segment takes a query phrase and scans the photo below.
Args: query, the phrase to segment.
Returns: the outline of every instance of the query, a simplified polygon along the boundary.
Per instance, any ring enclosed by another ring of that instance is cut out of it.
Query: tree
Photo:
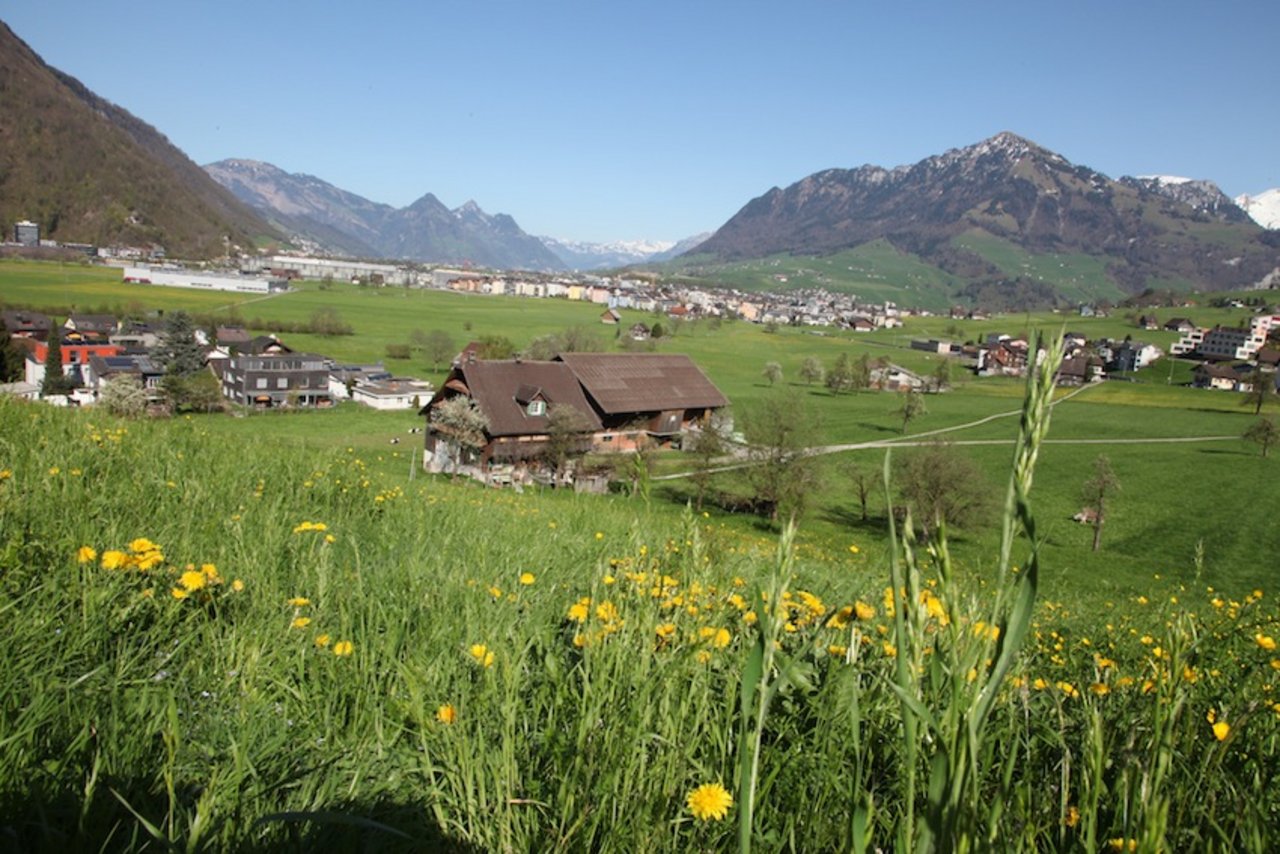
[[[863,353],[857,362],[852,366],[850,376],[850,387],[855,390],[860,391],[869,388],[871,383],[871,362],[868,353]]]
[[[853,385],[853,369],[848,353],[841,353],[837,358],[833,369],[826,374],[825,385],[832,393],[837,394],[851,389]]]
[[[880,471],[873,467],[866,467],[857,463],[850,463],[846,469],[847,474],[857,495],[860,507],[860,517],[863,522],[867,521],[869,517],[868,511],[869,497],[881,481]]]
[[[1252,405],[1254,409],[1254,415],[1259,415],[1264,404],[1275,397],[1275,379],[1274,375],[1263,372],[1259,365],[1252,372],[1249,380],[1251,387],[1249,391],[1245,393],[1241,405]]]
[[[166,374],[185,377],[193,375],[203,370],[205,366],[205,351],[196,338],[196,329],[193,319],[184,311],[175,311],[167,316],[166,320],[154,352],[158,362],[165,368]]]
[[[138,377],[131,374],[121,374],[105,382],[100,391],[99,404],[106,412],[119,417],[138,417],[145,413],[147,405],[147,395]]]
[[[1267,458],[1270,447],[1280,441],[1280,428],[1271,416],[1266,416],[1253,423],[1243,435],[1244,439],[1255,443],[1260,446],[1262,457]]]
[[[692,456],[694,463],[694,469],[690,477],[694,484],[696,492],[696,509],[702,510],[705,496],[713,476],[713,469],[719,459],[725,455],[729,449],[727,441],[715,424],[708,423],[699,431],[689,434],[685,441],[684,450]]]
[[[818,421],[802,397],[790,391],[769,395],[754,408],[745,412],[743,428],[752,465],[748,471],[748,477],[762,508],[768,511],[770,520],[775,522],[784,514],[796,517],[802,515],[807,499],[817,488],[821,480],[821,469],[818,458],[808,455],[808,450],[818,442]]]
[[[429,417],[431,428],[439,433],[452,439],[459,448],[453,458],[452,477],[456,481],[464,451],[474,454],[484,448],[488,441],[488,420],[472,398],[457,394],[437,404],[430,410]]]
[[[946,442],[931,442],[899,458],[896,466],[895,479],[900,497],[910,507],[926,538],[941,524],[962,527],[976,521],[987,512],[991,492],[979,467]]]
[[[328,337],[354,334],[354,329],[348,324],[343,322],[336,309],[329,307],[321,307],[312,313],[309,324],[309,328],[312,333]]]
[[[183,376],[174,374],[166,375],[161,381],[161,387],[171,409],[176,412],[198,412],[207,413],[221,410],[224,404],[218,379],[209,371],[203,371],[193,375]]]
[[[816,382],[821,382],[825,374],[825,369],[820,359],[811,356],[805,358],[799,371],[800,378],[810,385]]]
[[[665,331],[661,323],[659,322],[655,322],[650,329],[650,338],[655,340],[664,337]]]
[[[1082,487],[1082,497],[1085,507],[1093,511],[1093,539],[1092,550],[1096,552],[1100,549],[1102,531],[1107,512],[1106,501],[1109,496],[1120,489],[1120,483],[1113,470],[1108,458],[1104,455],[1099,455],[1093,462],[1093,475]]]
[[[438,371],[440,363],[449,360],[457,353],[457,347],[452,337],[445,330],[435,329],[423,336],[423,349],[428,359],[432,362],[434,370]]]
[[[906,433],[910,421],[926,413],[927,409],[922,395],[913,388],[908,390],[905,394],[902,407],[895,411],[902,417],[902,434]]]
[[[937,393],[945,389],[951,385],[952,379],[952,364],[950,358],[944,357],[935,368],[931,376],[933,392]]]
[[[543,456],[553,475],[552,485],[557,484],[567,469],[570,456],[585,453],[590,447],[590,425],[585,415],[576,407],[566,404],[551,404],[547,411],[547,440]]]
[[[517,350],[514,344],[509,338],[499,335],[485,335],[480,338],[477,357],[481,359],[492,360],[511,359],[516,355]]]
[[[771,386],[774,385],[783,378],[783,373],[781,365],[775,361],[770,361],[765,364],[762,374],[768,381]]]
[[[63,372],[62,365],[60,328],[55,324],[49,337],[45,363],[45,371],[40,391],[41,397],[70,394],[75,388],[74,381]]]
[[[0,329],[0,372],[0,382],[15,382],[22,379],[25,371],[25,352],[18,343],[18,339],[14,339],[6,330]]]

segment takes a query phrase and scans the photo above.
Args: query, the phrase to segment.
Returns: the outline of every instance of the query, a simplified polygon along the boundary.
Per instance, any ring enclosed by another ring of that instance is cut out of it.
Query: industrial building
[[[128,266],[122,269],[122,281],[128,282],[198,289],[258,293],[274,293],[288,291],[288,282],[280,278],[252,277],[220,273],[210,273],[173,267],[158,268],[142,266]]]

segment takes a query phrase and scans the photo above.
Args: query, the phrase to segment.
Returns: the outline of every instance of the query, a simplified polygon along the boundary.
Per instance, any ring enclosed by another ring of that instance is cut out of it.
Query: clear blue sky
[[[826,168],[905,164],[1009,130],[1111,176],[1159,173],[1215,180],[1230,196],[1280,186],[1280,85],[1275,58],[1280,2],[1242,2],[875,2],[623,2],[442,0],[331,3],[41,0],[10,4],[0,17],[47,61],[156,127],[200,164],[234,156],[267,161],[291,172],[306,172],[376,201],[403,207],[429,191],[453,208],[472,198],[490,213],[509,213],[529,233],[584,240],[677,239],[718,227],[754,196]]]

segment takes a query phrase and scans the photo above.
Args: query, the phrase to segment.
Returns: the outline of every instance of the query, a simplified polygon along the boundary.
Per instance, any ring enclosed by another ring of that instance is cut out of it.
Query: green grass
[[[928,755],[905,746],[883,592],[890,582],[887,539],[874,527],[811,515],[778,574],[777,535],[741,517],[691,514],[662,499],[490,490],[408,475],[385,439],[412,421],[348,409],[297,416],[213,417],[120,423],[101,415],[0,400],[0,618],[10,651],[0,672],[0,832],[20,850],[111,848],[255,849],[718,850],[732,847],[741,796],[724,822],[694,820],[684,802],[695,786],[718,781],[737,793],[744,719],[738,693],[765,622],[779,642],[767,686],[776,692],[759,729],[759,784],[748,837],[758,849],[847,850],[861,839],[885,849],[923,833],[906,816],[927,816]],[[1143,839],[1144,849],[1268,850],[1280,807],[1271,783],[1279,770],[1269,651],[1255,638],[1280,636],[1280,599],[1237,590],[1274,550],[1258,457],[1215,459],[1236,482],[1213,495],[1189,477],[1188,456],[1168,467],[1117,449],[1111,453],[1124,487],[1104,544],[1110,571],[1073,566],[1070,538],[1086,534],[1060,520],[1088,450],[1047,445],[1033,493],[1048,600],[1035,612],[1030,637],[982,729],[972,807],[1000,792],[1002,811],[967,809],[979,837],[1010,848],[1093,850],[1113,839]],[[945,601],[912,609],[913,640],[896,644],[924,665],[911,689],[939,717],[953,707],[977,639],[998,577],[983,537],[964,531],[959,585],[936,588]],[[1072,401],[1059,407],[1050,437],[1094,423],[1123,430],[1118,405]],[[1211,511],[1211,522],[1235,525],[1205,539],[1203,567],[1185,552],[1193,532],[1183,518]],[[103,568],[107,551],[144,556],[143,536],[164,554],[149,570]],[[989,449],[994,492],[1013,450]],[[921,590],[935,590],[937,563],[922,553]],[[1232,728],[1220,742],[1205,719],[1209,710]],[[839,614],[859,601],[874,613],[857,620]],[[1237,487],[1253,502],[1223,501]],[[909,799],[908,767],[921,783]],[[1010,401],[1003,383],[989,400]]]
[[[1082,254],[1062,253],[1036,254],[1028,252],[1010,242],[981,232],[971,231],[953,239],[952,243],[957,247],[971,252],[993,264],[1010,276],[1023,276],[1033,280],[1053,285],[1056,291],[1070,302],[1088,302],[1104,299],[1118,301],[1126,296],[1107,274],[1105,261],[1099,258]]]

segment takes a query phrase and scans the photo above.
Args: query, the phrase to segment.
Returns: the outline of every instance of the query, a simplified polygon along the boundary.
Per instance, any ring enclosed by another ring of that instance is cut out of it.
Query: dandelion
[[[726,629],[722,627],[717,629],[711,639],[712,646],[717,649],[722,649],[728,646],[732,639],[731,633]]]
[[[296,607],[305,607],[311,605],[311,600],[305,597],[297,596],[287,600],[287,604]]]
[[[208,580],[205,574],[201,572],[193,570],[188,570],[180,575],[179,582],[183,589],[189,592],[195,592],[204,588],[207,584]]]
[[[491,667],[495,659],[495,653],[483,644],[473,644],[469,649],[469,653],[477,665],[486,668]]]
[[[108,570],[121,570],[127,568],[129,564],[129,558],[125,553],[117,550],[108,550],[102,554],[101,564],[102,568]]]
[[[1137,839],[1114,838],[1109,840],[1108,846],[1111,851],[1120,852],[1133,852],[1137,850]]]
[[[590,597],[583,597],[568,609],[567,615],[570,620],[579,623],[585,622],[589,616],[591,601]]]
[[[696,788],[689,793],[686,800],[687,807],[695,819],[706,822],[712,820],[720,821],[726,817],[733,804],[733,797],[719,782],[704,784]]]
[[[858,599],[854,605],[854,613],[860,621],[868,621],[875,618],[877,612],[874,607]]]
[[[603,532],[597,531],[595,534],[595,539],[598,541],[603,540],[604,536]]]
[[[1268,635],[1259,633],[1255,635],[1255,641],[1260,648],[1266,651],[1273,651],[1277,648],[1277,644],[1274,638]]]
[[[851,544],[848,549],[851,554],[858,554],[860,551],[859,546]]]
[[[232,591],[237,593],[243,591],[245,586],[243,580],[237,578],[232,581],[231,586]]]
[[[314,643],[317,647],[322,649],[328,647],[331,641],[331,636],[327,633],[323,633],[314,637]]]
[[[436,713],[436,720],[443,725],[451,725],[455,723],[457,719],[457,712],[456,707],[449,703],[438,706]]]
[[[171,596],[177,600],[183,600],[189,597],[189,592],[182,588],[176,587],[171,589]]]
[[[1080,817],[1079,809],[1074,804],[1067,809],[1062,821],[1063,825],[1069,828],[1074,827],[1079,823]]]
[[[658,625],[655,629],[655,634],[662,640],[668,639],[674,635],[676,631],[676,626],[670,622]]]
[[[77,552],[77,561],[82,564],[87,563],[91,563],[97,559],[97,552],[92,546],[81,546]]]
[[[336,656],[343,657],[350,656],[353,652],[353,646],[352,642],[345,640],[334,643],[333,652]]]
[[[297,617],[292,620],[291,624],[291,628],[298,629],[306,628],[311,622],[311,617]]]
[[[519,583],[525,586],[529,586],[534,584],[536,580],[536,576],[530,572],[524,572],[519,577]]]
[[[1212,724],[1212,730],[1215,737],[1218,741],[1225,741],[1230,734],[1231,728],[1227,722],[1223,721],[1218,721]]]

